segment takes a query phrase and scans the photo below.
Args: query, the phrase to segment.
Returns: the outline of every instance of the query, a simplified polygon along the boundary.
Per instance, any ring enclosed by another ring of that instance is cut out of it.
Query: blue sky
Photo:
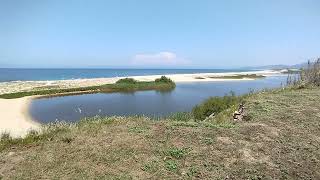
[[[139,67],[190,68],[219,68],[264,65],[273,64],[295,64],[320,55],[320,0],[223,0],[219,1],[205,0],[108,0],[0,0],[0,67]]]

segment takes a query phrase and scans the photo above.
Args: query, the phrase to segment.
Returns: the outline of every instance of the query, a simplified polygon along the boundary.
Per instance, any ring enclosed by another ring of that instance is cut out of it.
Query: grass
[[[304,83],[313,85],[318,86],[320,86],[320,58],[319,58],[313,62],[308,61],[308,66],[300,72],[301,81]]]
[[[115,84],[108,84],[97,86],[83,87],[79,88],[59,89],[36,90],[36,91],[21,92],[6,94],[2,94],[1,93],[0,98],[9,99],[19,98],[27,96],[41,95],[46,96],[51,96],[72,95],[76,94],[95,93],[99,93],[122,92],[128,92],[142,90],[157,90],[162,91],[171,90],[175,88],[175,83],[172,81],[159,81],[159,80],[147,82],[140,82],[133,79],[127,78],[123,79],[118,80]]]
[[[232,94],[221,97],[211,97],[200,104],[196,106],[192,109],[192,114],[196,120],[204,120],[209,116],[214,113],[215,113],[215,116],[224,111],[231,108],[233,110],[235,109],[237,105],[241,102],[242,98],[242,97],[235,96],[234,93],[230,93]]]
[[[129,117],[100,117],[88,118],[76,124],[59,123],[45,126],[42,134],[32,132],[25,138],[13,139],[7,134],[2,135],[0,143],[0,175],[5,179],[90,179],[94,178],[107,179],[190,179],[194,178],[203,179],[320,179],[320,173],[320,103],[320,88],[308,87],[303,89],[289,88],[258,92],[247,96],[245,100],[246,111],[251,118],[247,121],[234,124],[227,120],[219,122],[214,121],[196,121],[191,118],[187,120],[186,115],[180,115],[174,116],[177,120],[167,117],[162,121],[154,121],[149,118],[141,116]],[[221,115],[228,114],[226,108]]]
[[[165,163],[166,169],[170,171],[177,171],[178,167],[178,166],[176,162],[177,161],[171,160],[167,160]]]
[[[183,158],[184,157],[185,157],[189,150],[187,149],[189,148],[182,148],[172,147],[174,148],[170,148],[167,152],[167,154],[174,158],[179,159]]]
[[[238,75],[224,76],[213,76],[208,78],[219,79],[241,79],[248,78],[253,79],[264,78],[266,77],[262,75],[252,74],[246,74],[242,75]]]
[[[190,119],[194,119],[194,118],[191,112],[176,112],[178,113],[174,113],[168,116],[167,119],[173,121],[182,121],[186,122],[192,120]]]

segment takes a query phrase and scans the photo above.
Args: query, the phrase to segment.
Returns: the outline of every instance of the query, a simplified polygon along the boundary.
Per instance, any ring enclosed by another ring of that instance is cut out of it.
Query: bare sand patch
[[[33,121],[29,114],[28,109],[31,99],[31,97],[22,97],[24,98],[12,99],[0,99],[0,110],[1,108],[0,115],[1,119],[0,120],[0,134],[5,133],[9,133],[13,137],[19,137],[24,136],[31,130],[37,130],[40,126],[41,125]]]

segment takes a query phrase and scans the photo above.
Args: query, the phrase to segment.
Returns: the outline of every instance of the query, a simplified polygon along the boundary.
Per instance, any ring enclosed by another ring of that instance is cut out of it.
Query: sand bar
[[[71,88],[92,86],[115,83],[118,80],[126,77],[113,77],[111,78],[104,78],[82,79],[63,80],[43,81],[22,81],[4,82],[0,83],[0,94],[12,93],[16,92],[38,90],[36,89],[65,88]],[[281,71],[266,70],[261,71],[239,72],[217,73],[207,73],[185,74],[163,74],[170,78],[177,83],[182,82],[197,82],[220,81],[233,81],[250,80],[254,80],[247,78],[242,79],[216,78],[213,77],[232,76],[237,75],[252,74],[268,76],[281,75]],[[146,76],[131,76],[129,77],[141,81],[152,81],[162,76],[163,75],[148,75]]]

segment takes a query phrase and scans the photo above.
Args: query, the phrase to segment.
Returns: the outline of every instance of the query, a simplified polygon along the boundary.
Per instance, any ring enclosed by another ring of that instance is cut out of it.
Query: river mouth
[[[42,98],[32,100],[29,110],[31,117],[38,122],[45,124],[59,121],[76,122],[85,117],[102,116],[122,116],[143,115],[153,117],[163,117],[178,112],[190,112],[194,106],[200,103],[204,100],[212,96],[222,96],[231,92],[232,91],[238,95],[245,94],[251,91],[256,91],[268,88],[275,88],[279,87],[286,82],[287,77],[283,76],[271,76],[262,79],[243,81],[208,82],[186,83],[177,83],[175,90],[163,92],[151,90],[149,91],[125,92],[117,93],[105,93],[87,94],[67,96]]]

